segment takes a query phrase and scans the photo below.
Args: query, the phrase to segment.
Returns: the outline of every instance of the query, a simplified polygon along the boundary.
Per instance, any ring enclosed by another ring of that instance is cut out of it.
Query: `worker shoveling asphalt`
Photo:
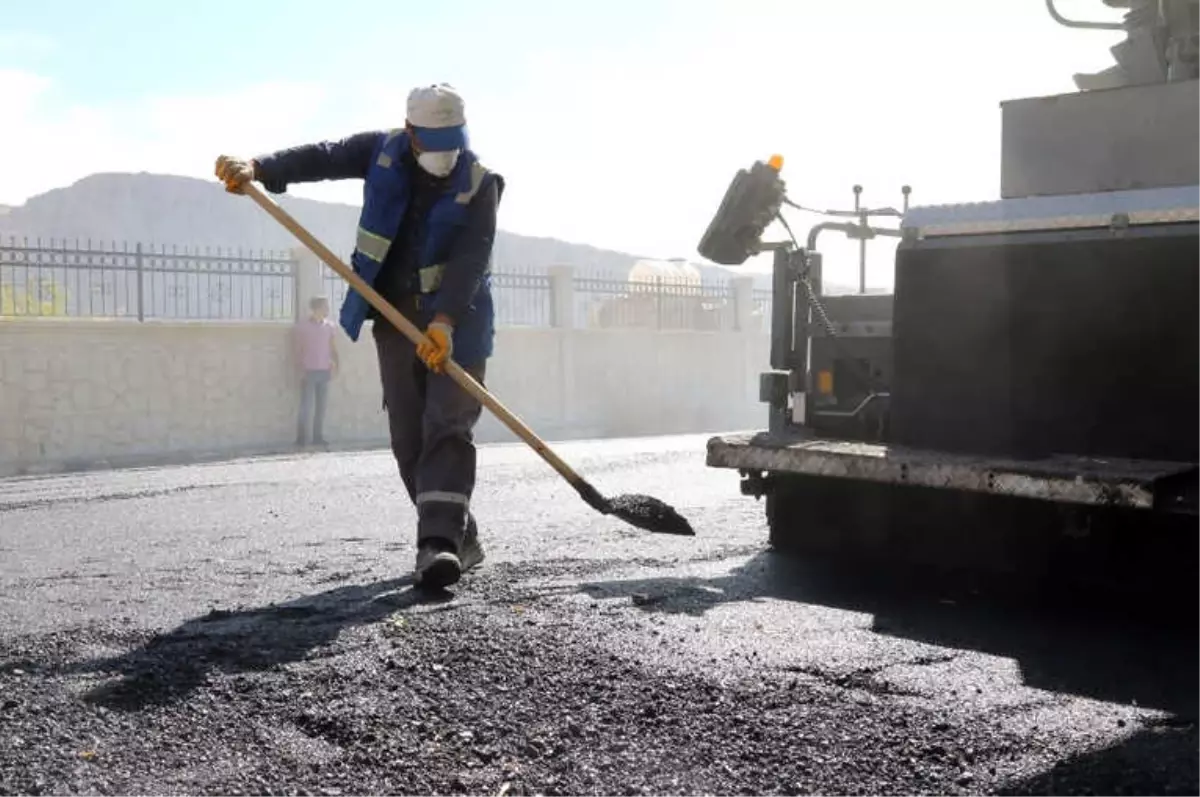
[[[363,132],[341,140],[296,147],[248,160],[221,155],[215,173],[231,193],[248,194],[351,284],[340,313],[340,326],[356,342],[366,319],[372,318],[392,447],[406,491],[418,510],[416,582],[431,587],[447,587],[485,558],[470,503],[476,480],[476,453],[472,433],[484,405],[559,472],[593,508],[651,532],[692,535],[690,524],[666,503],[645,495],[602,496],[482,386],[494,341],[494,311],[489,275],[499,202],[506,184],[503,177],[483,166],[469,146],[462,98],[445,84],[415,88],[408,97],[406,126],[401,130]],[[351,269],[253,184],[257,180],[271,193],[282,193],[292,183],[353,178],[365,180],[364,200]]]

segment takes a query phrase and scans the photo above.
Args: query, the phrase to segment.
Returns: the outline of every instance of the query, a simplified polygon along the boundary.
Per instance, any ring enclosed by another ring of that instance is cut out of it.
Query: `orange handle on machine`
[[[376,310],[417,346],[429,342],[423,332],[390,304],[357,274],[251,180],[241,186],[244,192],[337,273]],[[451,359],[445,363],[444,370],[455,382],[485,406],[515,434],[533,449],[580,493],[589,504],[598,509],[608,504],[598,493],[525,424],[457,363]]]

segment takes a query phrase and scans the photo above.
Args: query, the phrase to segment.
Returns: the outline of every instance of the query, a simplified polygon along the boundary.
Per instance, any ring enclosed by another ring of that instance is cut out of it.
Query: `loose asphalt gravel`
[[[702,437],[564,444],[560,452],[604,493],[651,493],[676,507],[693,523],[697,537],[650,535],[592,511],[540,461],[516,445],[484,448],[477,508],[488,559],[448,594],[426,595],[409,587],[413,513],[404,503],[393,464],[385,453],[319,454],[0,482],[0,794],[352,793],[611,794],[1197,793],[1197,633],[1089,613],[1051,611],[921,588],[849,568],[788,559],[768,552],[761,504],[738,494],[736,474],[704,468]]]

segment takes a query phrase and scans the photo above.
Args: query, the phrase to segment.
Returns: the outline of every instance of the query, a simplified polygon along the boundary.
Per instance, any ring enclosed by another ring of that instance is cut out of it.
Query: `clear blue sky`
[[[0,27],[6,46],[0,53],[0,66],[32,69],[61,83],[60,100],[72,103],[132,99],[151,94],[180,94],[220,90],[229,86],[277,80],[351,82],[376,69],[392,74],[400,87],[407,86],[406,73],[435,72],[449,81],[491,84],[528,75],[528,53],[554,52],[579,57],[640,35],[653,39],[662,33],[678,3],[616,0],[593,4],[529,0],[501,3],[494,0],[457,0],[453,3],[369,0],[206,0],[202,3],[170,3],[159,0],[44,0],[38,3],[4,0]],[[22,35],[30,35],[25,48],[20,47]]]
[[[212,161],[221,153],[245,154],[402,122],[404,97],[411,85],[445,80],[464,91],[475,146],[510,182],[500,224],[516,232],[552,236],[655,256],[695,256],[695,244],[734,170],[778,150],[786,156],[785,174],[795,198],[808,204],[845,206],[852,183],[864,183],[869,204],[898,203],[901,183],[912,183],[916,202],[990,199],[998,186],[999,102],[1005,98],[1071,91],[1071,73],[1107,67],[1115,34],[1066,30],[1052,22],[1041,0],[608,0],[460,0],[452,3],[370,0],[209,0],[193,3],[140,0],[0,0],[0,152],[0,202],[14,204],[97,171],[151,171],[211,178]],[[303,196],[355,202],[361,186],[324,184],[297,189]],[[1098,0],[1059,0],[1063,11],[1080,17],[1115,18]]]

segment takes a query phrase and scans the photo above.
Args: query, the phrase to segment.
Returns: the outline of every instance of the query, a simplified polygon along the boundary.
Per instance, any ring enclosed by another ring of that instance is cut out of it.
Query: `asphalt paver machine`
[[[767,405],[767,429],[751,434],[716,437],[708,442],[707,465],[741,472],[743,493],[765,498],[770,540],[775,548],[804,552],[864,554],[955,568],[965,566],[1066,581],[1089,572],[1111,581],[1114,572],[1196,585],[1200,305],[1200,148],[1197,51],[1198,0],[1103,0],[1124,10],[1125,40],[1112,49],[1117,64],[1099,74],[1075,75],[1076,93],[1001,102],[1000,200],[910,208],[907,187],[902,210],[848,212],[852,219],[822,221],[802,241],[793,236],[782,211],[790,204],[778,156],[737,173],[698,248],[701,255],[724,265],[739,265],[760,252],[773,254],[770,372],[760,375],[760,399]],[[882,235],[897,237],[893,293],[823,296],[819,236],[828,231],[863,241]],[[762,237],[774,220],[783,221],[788,241],[767,244]],[[1068,20],[1047,0],[1052,18],[1074,29],[1115,25]],[[897,216],[895,227],[877,221],[880,214]]]

